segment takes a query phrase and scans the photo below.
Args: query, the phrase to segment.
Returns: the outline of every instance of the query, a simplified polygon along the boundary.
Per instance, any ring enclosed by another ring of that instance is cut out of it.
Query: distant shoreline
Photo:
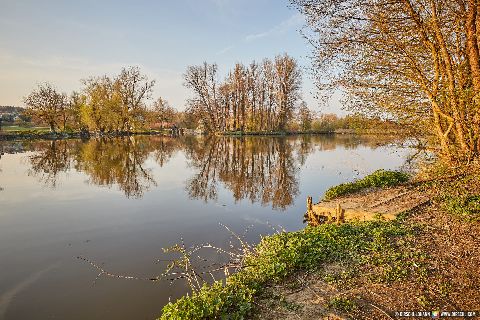
[[[148,131],[108,133],[94,133],[72,132],[35,132],[28,131],[24,132],[0,132],[0,141],[19,140],[54,140],[77,139],[87,139],[99,137],[111,137],[109,138],[117,137],[121,137],[139,135],[163,135],[167,136],[168,134],[162,131]]]
[[[158,131],[154,130],[127,132],[94,133],[72,132],[48,132],[31,130],[33,131],[24,131],[18,132],[10,131],[0,132],[0,141],[23,140],[53,140],[102,138],[101,137],[109,138],[130,136],[145,135],[172,136],[168,131]],[[196,132],[192,130],[185,130],[185,133],[180,135],[190,136],[194,135],[199,136],[214,136],[237,137],[252,136],[265,137],[284,136],[307,135],[373,135],[384,136],[404,134],[404,132],[398,131],[386,131],[371,129],[364,129],[360,130],[352,129],[339,129],[331,131],[286,131],[282,132],[278,131],[274,132],[242,132],[238,131],[232,132],[220,132],[209,134]]]

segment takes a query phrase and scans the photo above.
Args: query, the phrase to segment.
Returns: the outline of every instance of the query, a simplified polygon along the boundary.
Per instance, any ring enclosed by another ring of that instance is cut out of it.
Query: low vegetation
[[[392,171],[378,170],[373,173],[361,179],[349,183],[345,183],[329,188],[326,192],[324,198],[325,200],[329,200],[345,195],[354,193],[368,188],[385,187],[389,187],[401,184],[407,182],[409,179],[409,175],[405,173],[397,171]]]
[[[338,225],[327,224],[317,227],[308,227],[304,230],[296,232],[284,232],[263,238],[252,253],[244,257],[244,268],[239,272],[227,278],[225,284],[221,281],[216,282],[212,285],[204,285],[200,291],[184,297],[174,303],[170,303],[164,307],[161,319],[244,319],[255,307],[254,300],[262,291],[266,284],[278,282],[298,271],[311,271],[320,270],[325,264],[335,262],[349,263],[355,265],[359,264],[374,263],[378,265],[385,265],[402,258],[396,253],[399,239],[413,233],[414,229],[403,227],[399,221],[389,222],[379,221]],[[353,308],[351,304],[338,301],[331,306]],[[389,268],[385,267],[385,274],[394,273],[395,267]],[[401,273],[395,277],[402,277]]]
[[[468,220],[480,221],[480,195],[472,195],[470,196],[463,196],[457,197],[447,196],[443,199],[444,203],[444,209],[448,212]]]

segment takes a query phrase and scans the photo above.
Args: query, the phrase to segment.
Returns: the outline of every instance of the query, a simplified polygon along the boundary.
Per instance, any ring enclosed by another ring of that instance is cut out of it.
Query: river
[[[183,279],[154,281],[117,278],[103,275],[97,278],[100,271],[78,256],[84,257],[112,274],[151,278],[161,274],[166,268],[163,249],[183,241],[188,246],[207,243],[228,249],[231,234],[224,226],[239,234],[246,232],[245,240],[253,244],[262,236],[283,228],[288,231],[301,229],[305,226],[302,221],[307,196],[311,195],[316,202],[328,187],[369,173],[377,169],[397,169],[402,167],[410,151],[386,139],[348,135],[283,136],[281,137],[178,137],[140,136],[108,139],[0,142],[0,303],[0,319],[155,319],[169,299],[173,301],[188,291],[188,285]],[[212,261],[222,260],[214,251],[207,258]]]

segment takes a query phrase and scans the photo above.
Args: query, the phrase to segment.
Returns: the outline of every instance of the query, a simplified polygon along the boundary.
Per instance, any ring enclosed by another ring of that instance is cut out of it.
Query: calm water
[[[246,239],[251,242],[258,241],[260,235],[273,233],[271,226],[281,225],[287,230],[298,230],[304,226],[302,222],[306,197],[311,194],[317,200],[329,186],[350,180],[380,168],[400,168],[409,151],[381,141],[349,136],[303,136],[282,138],[262,137],[242,138],[188,138],[142,137],[81,141],[0,142],[0,193],[0,319],[153,319],[161,313],[162,306],[170,299],[174,300],[186,292],[188,286],[183,282],[129,280],[101,277],[95,281],[98,271],[75,257],[83,256],[97,262],[110,272],[145,277],[151,277],[163,273],[165,265],[155,261],[164,256],[162,249],[184,240],[187,245],[210,242],[223,247],[227,246],[230,235],[219,222],[240,233],[253,225]]]

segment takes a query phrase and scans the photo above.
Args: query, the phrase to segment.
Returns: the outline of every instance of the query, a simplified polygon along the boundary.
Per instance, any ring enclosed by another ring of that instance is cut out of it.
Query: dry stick
[[[121,275],[111,273],[107,271],[94,262],[84,257],[80,256],[76,258],[84,261],[88,263],[96,269],[100,271],[100,272],[97,276],[94,282],[100,278],[100,276],[105,275],[111,277],[130,280],[136,280],[155,281],[159,281],[163,275],[150,278],[145,278],[133,276]]]
[[[251,226],[245,231],[243,237],[241,237],[226,226],[222,225],[229,231],[233,238],[237,239],[241,246],[236,253],[230,239],[230,246],[233,251],[228,251],[219,247],[214,246],[209,243],[187,248],[183,238],[181,238],[181,243],[164,251],[168,253],[178,252],[181,256],[177,259],[157,259],[155,263],[162,262],[169,262],[165,272],[158,276],[147,278],[125,275],[114,274],[106,270],[98,264],[82,256],[78,256],[77,258],[86,262],[100,272],[95,278],[94,283],[103,275],[116,278],[123,279],[154,281],[158,281],[162,279],[170,281],[170,285],[174,282],[181,279],[185,279],[193,292],[198,292],[201,288],[203,283],[207,282],[203,275],[209,275],[215,281],[214,273],[222,271],[226,276],[230,276],[230,268],[236,271],[252,266],[244,264],[244,257],[248,254],[253,254],[252,246],[243,239]],[[202,249],[212,249],[221,254],[225,254],[229,260],[225,263],[214,263],[207,266],[199,267],[205,271],[198,272],[192,263],[193,259],[203,262],[207,262],[208,260],[193,254]]]

